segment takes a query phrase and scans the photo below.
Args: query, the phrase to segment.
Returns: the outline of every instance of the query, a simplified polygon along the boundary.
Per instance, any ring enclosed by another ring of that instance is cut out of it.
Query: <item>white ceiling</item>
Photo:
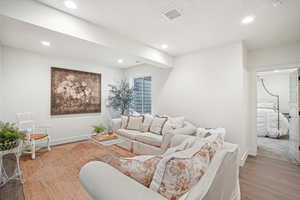
[[[124,54],[90,42],[73,37],[36,26],[9,18],[0,15],[0,44],[4,45],[23,49],[44,54],[57,56],[93,62],[100,64],[104,66],[109,66],[113,67],[124,68],[139,64],[142,64],[135,61],[141,61],[140,59],[134,56],[124,55]],[[48,47],[41,45],[40,41],[50,41],[52,46]],[[117,63],[118,59],[123,59],[125,62],[121,64]]]
[[[37,0],[43,3],[86,20],[118,32],[156,48],[160,49],[161,44],[165,43],[169,45],[169,49],[165,50],[172,55],[181,55],[199,49],[217,46],[240,40],[244,40],[248,49],[255,49],[276,46],[300,40],[300,0],[282,0],[283,4],[278,7],[274,7],[271,0],[87,0],[72,0],[78,5],[78,9],[74,10],[70,10],[64,6],[64,0]],[[182,12],[183,16],[173,21],[167,20],[161,13],[170,8],[177,8]],[[240,23],[242,17],[251,14],[256,15],[256,21],[252,24],[243,27]]]

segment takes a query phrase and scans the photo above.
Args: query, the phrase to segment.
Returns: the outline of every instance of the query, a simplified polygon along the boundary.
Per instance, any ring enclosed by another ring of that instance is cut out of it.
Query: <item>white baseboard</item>
[[[249,150],[248,155],[255,156],[257,156],[257,151],[255,150]]]
[[[240,163],[240,167],[243,167],[247,159],[248,155],[248,151],[246,151],[241,158]]]
[[[92,134],[87,134],[85,135],[75,136],[71,137],[63,138],[53,140],[52,138],[51,142],[51,146],[56,145],[60,145],[68,143],[76,142],[86,140],[88,139],[88,135],[89,136]],[[44,141],[38,144],[41,144],[39,145],[46,146],[46,141]]]

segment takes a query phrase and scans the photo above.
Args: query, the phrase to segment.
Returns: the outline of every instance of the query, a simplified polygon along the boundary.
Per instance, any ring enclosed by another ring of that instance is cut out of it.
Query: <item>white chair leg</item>
[[[32,140],[31,143],[31,153],[32,155],[31,156],[34,161],[35,159],[35,153],[36,151],[35,140]]]
[[[51,151],[51,145],[50,147],[51,143],[51,139],[49,135],[47,138],[48,151]]]

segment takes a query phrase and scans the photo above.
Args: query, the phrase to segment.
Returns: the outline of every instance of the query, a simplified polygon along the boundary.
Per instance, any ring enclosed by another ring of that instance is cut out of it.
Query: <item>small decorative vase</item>
[[[113,130],[109,130],[108,133],[108,135],[111,135],[109,136],[113,135]]]

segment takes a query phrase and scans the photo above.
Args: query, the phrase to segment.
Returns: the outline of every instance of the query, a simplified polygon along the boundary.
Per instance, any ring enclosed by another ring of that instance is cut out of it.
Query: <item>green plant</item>
[[[128,113],[133,101],[133,92],[134,92],[133,88],[130,88],[128,81],[122,80],[120,84],[118,86],[110,85],[109,84],[110,90],[109,89],[110,95],[108,99],[109,101],[109,106],[112,106],[115,110],[120,111],[122,115],[123,115]]]
[[[2,122],[0,120],[0,143],[7,143],[15,141],[19,139],[24,139],[25,137],[25,135],[15,127],[15,124]]]
[[[105,127],[100,125],[98,126],[93,126],[95,132],[97,133],[101,133],[105,131]]]

